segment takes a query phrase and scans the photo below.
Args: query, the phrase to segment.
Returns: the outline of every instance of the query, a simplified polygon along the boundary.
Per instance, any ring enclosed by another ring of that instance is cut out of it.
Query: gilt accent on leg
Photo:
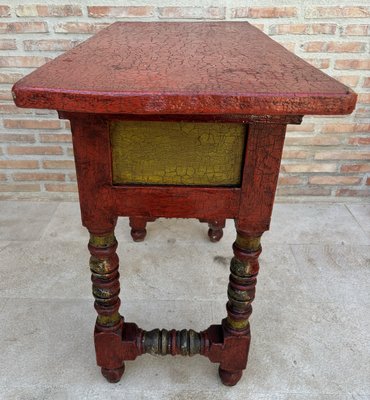
[[[124,371],[124,364],[117,353],[119,350],[114,347],[114,341],[120,341],[122,334],[123,319],[119,314],[120,300],[118,296],[120,291],[119,276],[119,260],[116,252],[117,242],[113,232],[102,235],[98,235],[90,234],[90,239],[88,247],[91,255],[90,260],[90,268],[92,273],[93,293],[95,300],[94,306],[98,314],[96,322],[94,335],[97,360],[98,365],[101,366],[103,375],[109,382],[118,382]],[[112,336],[115,340],[111,340]]]
[[[252,302],[255,296],[255,292],[256,278],[259,270],[258,257],[261,252],[260,240],[260,236],[250,236],[242,232],[237,232],[237,238],[233,246],[234,256],[231,261],[228,291],[227,318],[223,321],[223,325],[225,332],[232,337],[237,337],[244,338],[243,347],[237,355],[231,350],[230,355],[224,362],[220,364],[219,374],[222,382],[226,385],[235,385],[241,377],[247,363],[250,341],[250,333],[249,318],[252,312]]]

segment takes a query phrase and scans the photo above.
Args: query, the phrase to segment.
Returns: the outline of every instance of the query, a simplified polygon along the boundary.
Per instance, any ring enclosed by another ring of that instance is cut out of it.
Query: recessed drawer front
[[[112,155],[113,184],[187,185],[218,186],[240,186],[241,178],[246,127],[242,124],[230,123],[159,122],[141,121],[111,121],[110,126],[110,132]]]

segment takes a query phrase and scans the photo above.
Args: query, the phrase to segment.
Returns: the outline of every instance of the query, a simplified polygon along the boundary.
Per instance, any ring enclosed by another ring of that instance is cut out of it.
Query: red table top
[[[79,112],[145,114],[250,114],[259,115],[348,114],[354,109],[357,95],[347,87],[307,63],[246,22],[116,22],[80,45],[39,68],[15,84],[13,90],[16,104],[21,107],[44,108]]]

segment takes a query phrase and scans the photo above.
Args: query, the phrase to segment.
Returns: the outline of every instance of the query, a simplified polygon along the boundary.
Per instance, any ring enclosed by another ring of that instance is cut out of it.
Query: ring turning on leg
[[[249,317],[252,311],[252,303],[255,293],[256,278],[258,271],[258,257],[261,251],[260,237],[248,235],[243,232],[238,231],[236,240],[233,246],[234,256],[231,261],[228,291],[227,316],[220,325],[213,325],[204,331],[200,332],[184,329],[179,331],[175,330],[159,329],[148,331],[141,329],[134,323],[126,323],[120,313],[118,259],[116,252],[117,244],[113,232],[102,235],[91,234],[89,248],[91,254],[90,267],[92,272],[93,292],[95,299],[95,307],[98,313],[94,334],[97,363],[101,368],[103,376],[110,382],[118,382],[125,370],[124,360],[133,360],[144,353],[166,355],[177,355],[190,356],[198,354],[208,357],[211,362],[219,363],[219,375],[223,384],[231,386],[236,384],[240,379],[247,363],[250,339]]]
[[[223,321],[223,325],[225,332],[232,344],[232,338],[245,338],[239,353],[235,354],[231,349],[230,353],[230,357],[226,357],[225,362],[220,364],[219,374],[222,382],[226,385],[235,385],[240,379],[242,375],[242,370],[246,368],[250,342],[250,333],[249,318],[252,312],[252,302],[255,296],[255,292],[256,278],[259,270],[258,257],[261,252],[260,240],[260,236],[250,236],[242,232],[237,232],[237,238],[233,246],[234,256],[231,261],[228,291],[227,318]]]
[[[116,337],[116,341],[121,339],[123,320],[119,313],[120,301],[119,297],[120,288],[118,267],[119,269],[119,261],[117,253],[116,255],[117,242],[113,232],[102,235],[98,235],[90,234],[90,239],[88,247],[91,255],[90,260],[90,268],[92,273],[93,293],[95,300],[95,308],[98,314],[96,322],[94,335],[97,359],[98,364],[101,368],[103,376],[110,382],[118,382],[124,371],[124,363],[117,354],[117,349],[114,348],[114,340],[111,339]],[[101,337],[108,339],[102,341]]]

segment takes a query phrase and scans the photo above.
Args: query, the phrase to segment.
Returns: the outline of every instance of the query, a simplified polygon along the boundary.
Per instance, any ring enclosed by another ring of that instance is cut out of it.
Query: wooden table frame
[[[251,336],[249,320],[259,266],[258,259],[261,252],[260,236],[269,228],[287,124],[299,124],[305,114],[347,114],[353,111],[357,95],[350,89],[319,71],[291,53],[249,24],[235,22],[185,23],[130,23],[120,22],[112,25],[92,38],[35,71],[15,84],[13,88],[14,101],[20,107],[57,109],[60,118],[70,120],[71,125],[82,221],[90,233],[89,249],[95,307],[98,314],[94,333],[97,362],[106,378],[111,382],[119,381],[124,371],[124,362],[145,353],[155,354],[188,355],[200,354],[219,364],[219,375],[224,385],[235,385],[246,367]],[[237,233],[233,248],[234,256],[231,261],[226,316],[219,325],[213,325],[201,332],[190,330],[159,330],[145,331],[133,323],[126,322],[119,312],[120,303],[119,264],[114,229],[119,216],[130,216],[131,235],[135,241],[144,240],[146,223],[160,217],[195,218],[210,224],[209,236],[212,241],[220,240],[226,219],[234,219]],[[245,126],[244,161],[241,167],[241,183],[233,186],[116,184],[112,177],[112,147],[110,133],[110,121],[161,121],[235,123]]]
[[[237,118],[206,116],[201,117],[202,122],[218,119],[220,123],[232,119],[245,124],[247,131],[245,154],[241,188],[213,187],[152,186],[113,185],[112,178],[109,121],[117,119],[131,119],[140,120],[140,116],[89,115],[61,112],[60,117],[69,119],[71,123],[82,219],[83,224],[90,232],[89,248],[91,255],[90,265],[92,273],[93,289],[98,317],[95,329],[95,344],[98,364],[102,369],[103,375],[110,381],[115,382],[119,380],[124,371],[124,360],[132,360],[144,353],[182,355],[202,354],[220,365],[219,372],[222,382],[227,385],[236,384],[246,366],[250,341],[249,317],[252,311],[251,304],[254,298],[256,279],[259,267],[258,258],[261,251],[260,238],[269,227],[287,123],[300,124],[301,116],[272,117],[244,116]],[[135,225],[135,218],[142,222],[145,230],[145,222],[159,217],[194,218],[210,222],[211,227],[228,218],[235,219],[237,237],[233,246],[234,256],[231,263],[231,272],[228,290],[227,316],[220,325],[213,325],[203,332],[166,330],[143,331],[134,324],[125,322],[123,317],[119,315],[119,283],[117,247],[114,231],[118,215],[132,217],[132,228],[140,231],[140,226]],[[162,116],[160,120],[174,120],[169,116]],[[181,120],[195,120],[190,116],[183,116]]]

